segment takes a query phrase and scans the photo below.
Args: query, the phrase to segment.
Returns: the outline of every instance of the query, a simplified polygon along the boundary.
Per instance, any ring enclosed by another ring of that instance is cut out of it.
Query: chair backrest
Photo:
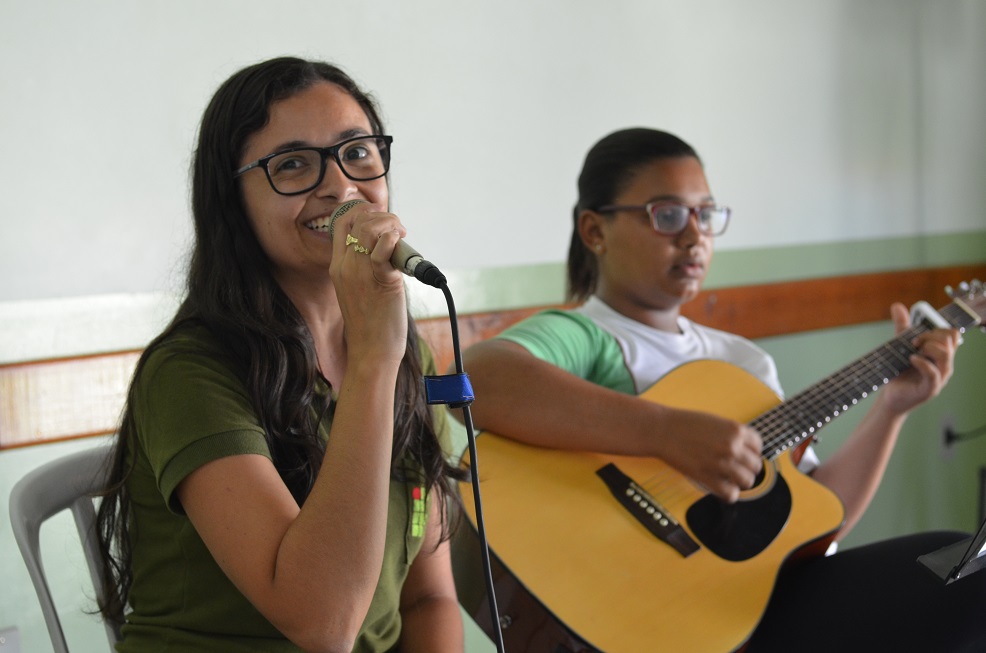
[[[10,494],[9,511],[14,536],[23,557],[38,596],[55,653],[69,653],[66,642],[41,561],[39,530],[44,521],[66,509],[71,510],[82,544],[86,561],[98,601],[103,599],[102,575],[103,563],[100,555],[95,527],[96,513],[92,495],[103,487],[103,481],[112,447],[100,446],[64,456],[32,470],[15,484]],[[116,624],[103,620],[111,647],[120,639]]]

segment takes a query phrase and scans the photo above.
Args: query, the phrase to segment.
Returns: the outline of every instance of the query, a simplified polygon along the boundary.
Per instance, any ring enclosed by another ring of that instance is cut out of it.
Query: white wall
[[[635,124],[677,131],[703,153],[716,195],[736,208],[736,220],[723,249],[982,229],[986,202],[986,45],[986,3],[976,0],[657,1],[538,0],[374,2],[198,0],[2,0],[0,15],[0,302],[168,290],[179,285],[188,238],[187,175],[198,119],[213,89],[233,70],[268,56],[294,53],[338,62],[380,98],[395,144],[393,208],[407,221],[415,245],[445,269],[460,270],[563,261],[576,175],[586,148],[612,129]]]

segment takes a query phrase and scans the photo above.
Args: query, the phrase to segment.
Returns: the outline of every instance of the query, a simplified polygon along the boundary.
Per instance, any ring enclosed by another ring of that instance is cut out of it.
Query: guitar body
[[[477,437],[477,454],[487,536],[494,561],[498,600],[505,642],[510,653],[596,650],[608,653],[639,653],[643,651],[735,651],[752,635],[767,605],[781,566],[795,554],[822,554],[844,520],[843,506],[833,493],[797,470],[789,450],[766,464],[763,478],[734,505],[724,505],[659,459],[617,456],[531,447],[487,432]],[[706,411],[745,423],[781,402],[772,391],[740,368],[718,361],[698,361],[679,367],[642,395],[643,399],[671,406]],[[698,546],[686,554],[654,534],[618,500],[596,471],[612,464],[643,491],[644,505],[677,521],[679,534]],[[487,603],[476,593],[483,587],[482,578],[466,574],[464,560],[475,574],[481,568],[473,533],[464,524],[454,549],[460,598],[482,627],[490,625]],[[469,521],[476,526],[471,484],[462,482],[460,489]],[[613,417],[613,438],[619,438],[619,417]]]

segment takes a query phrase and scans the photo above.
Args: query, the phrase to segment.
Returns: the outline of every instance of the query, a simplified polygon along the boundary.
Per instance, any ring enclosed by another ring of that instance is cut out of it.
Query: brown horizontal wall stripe
[[[980,264],[855,275],[706,290],[684,308],[685,315],[698,322],[754,339],[889,320],[889,305],[896,300],[908,305],[923,300],[938,308],[950,302],[944,290],[946,285],[956,286],[963,280],[986,279],[986,264]],[[140,351],[126,351],[76,357],[0,365],[0,449],[109,433],[115,429],[130,378]],[[546,306],[459,315],[460,344],[463,348],[492,336]],[[448,317],[418,320],[419,333],[433,347],[440,374],[452,363],[453,355]]]
[[[132,373],[141,351],[124,351],[111,353],[4,365],[0,366],[0,448],[5,448],[71,438],[109,433],[115,430]]]
[[[742,335],[752,339],[888,320],[890,303],[897,301],[909,306],[923,300],[938,309],[950,302],[944,287],[975,279],[986,280],[986,264],[866,274],[740,287],[706,291],[685,307],[684,313],[697,322]]]

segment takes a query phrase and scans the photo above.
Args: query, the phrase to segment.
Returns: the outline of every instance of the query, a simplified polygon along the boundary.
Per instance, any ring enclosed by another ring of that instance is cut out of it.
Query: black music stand
[[[934,574],[949,584],[974,572],[986,567],[986,520],[984,520],[976,534],[971,537],[944,547],[931,553],[919,556],[917,560],[924,565]]]

